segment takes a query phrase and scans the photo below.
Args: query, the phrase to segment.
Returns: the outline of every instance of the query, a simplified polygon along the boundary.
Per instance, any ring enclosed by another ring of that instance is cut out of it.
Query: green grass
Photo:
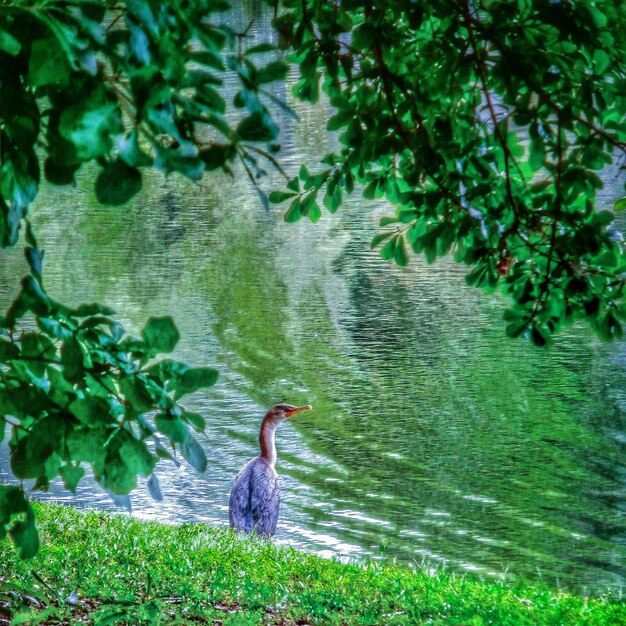
[[[349,565],[278,546],[260,539],[239,537],[229,531],[196,524],[169,526],[94,512],[82,512],[66,506],[36,505],[43,547],[35,559],[20,562],[10,542],[0,540],[0,624],[53,624],[60,623],[199,624],[245,625],[262,624],[344,624],[348,625],[417,624],[509,625],[542,624],[604,624],[612,626],[626,623],[626,603],[608,598],[586,599],[541,586],[515,586],[444,573],[433,574],[377,564]],[[77,604],[66,602],[75,591]]]

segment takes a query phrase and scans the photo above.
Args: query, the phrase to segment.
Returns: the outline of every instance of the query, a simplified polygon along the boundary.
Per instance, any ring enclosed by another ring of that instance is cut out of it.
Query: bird
[[[274,406],[268,410],[262,421],[259,434],[260,454],[245,465],[236,476],[229,500],[229,522],[232,529],[268,538],[275,534],[280,504],[280,495],[278,483],[278,476],[274,468],[277,459],[275,443],[275,431],[279,424],[297,414],[312,409],[311,405],[299,406],[282,403]]]

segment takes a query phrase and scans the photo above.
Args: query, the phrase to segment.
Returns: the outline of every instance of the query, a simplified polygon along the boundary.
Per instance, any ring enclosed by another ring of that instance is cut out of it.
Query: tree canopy
[[[28,212],[43,178],[54,185],[70,185],[84,162],[98,163],[93,187],[100,203],[121,206],[142,189],[142,170],[153,168],[198,180],[207,170],[243,168],[257,189],[261,204],[289,202],[284,220],[320,219],[323,206],[334,214],[346,194],[361,193],[365,199],[386,197],[396,214],[383,219],[372,246],[381,246],[381,257],[406,266],[409,249],[430,261],[448,254],[470,267],[466,281],[487,291],[502,290],[508,298],[506,333],[545,346],[559,329],[577,319],[586,319],[601,338],[621,337],[625,311],[626,258],[612,209],[626,209],[626,198],[612,206],[598,206],[599,173],[608,166],[622,169],[626,140],[625,4],[617,0],[448,0],[368,2],[314,0],[273,2],[275,41],[255,44],[227,24],[228,3],[218,0],[158,1],[4,0],[0,11],[0,244],[14,247],[22,236],[30,272],[0,325],[0,441],[8,431],[12,473],[17,479],[35,479],[35,489],[45,489],[56,475],[73,491],[89,463],[98,482],[113,494],[126,494],[135,487],[138,474],[146,476],[154,497],[161,497],[153,470],[159,458],[175,458],[176,452],[201,471],[207,462],[192,430],[203,431],[205,419],[179,405],[181,396],[216,383],[217,371],[156,357],[173,350],[180,335],[171,317],[148,319],[139,339],[128,335],[106,305],[65,306],[45,293],[42,257]],[[290,109],[267,86],[286,77],[291,65],[298,69],[293,96],[313,104],[324,94],[335,110],[326,127],[337,134],[341,145],[318,165],[304,164],[283,190],[265,195],[258,180],[268,167],[280,170],[279,128],[272,111]],[[38,543],[32,510],[21,486],[0,486],[0,537],[9,532],[24,557],[36,553]],[[227,103],[224,83],[237,80],[236,96]]]

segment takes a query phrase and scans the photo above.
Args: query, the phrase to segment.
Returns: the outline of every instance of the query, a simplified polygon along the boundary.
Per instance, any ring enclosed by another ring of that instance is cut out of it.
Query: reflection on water
[[[428,267],[421,258],[402,269],[384,264],[368,246],[380,216],[389,208],[354,198],[332,219],[327,215],[317,224],[285,225],[278,210],[264,212],[253,189],[217,174],[199,184],[154,175],[130,207],[108,208],[96,204],[87,174],[74,190],[44,189],[34,210],[37,232],[46,250],[46,284],[52,295],[70,303],[95,300],[112,305],[134,333],[150,315],[173,314],[183,335],[176,356],[196,365],[217,365],[223,374],[212,392],[191,397],[191,407],[207,416],[206,446],[210,463],[206,475],[161,463],[158,472],[165,501],[154,503],[143,488],[132,496],[134,514],[174,522],[193,520],[225,525],[229,489],[237,469],[256,453],[258,423],[266,407],[280,400],[312,404],[316,409],[282,426],[277,436],[283,496],[278,540],[331,555],[396,557],[404,562],[426,561],[489,575],[524,575],[582,590],[595,590],[626,583],[626,394],[623,344],[601,345],[580,327],[569,331],[547,352],[504,337],[501,298],[485,295],[464,285],[464,269],[445,260]],[[293,171],[303,162],[313,164],[331,142],[323,130],[329,112],[323,104],[302,111],[298,126],[285,117],[283,163]],[[0,252],[0,304],[5,305],[25,271],[21,250]],[[83,505],[112,506],[109,498],[85,482],[77,497]],[[68,500],[72,497],[55,484],[53,497]],[[6,448],[1,448],[0,473],[7,469]],[[607,187],[606,198],[618,197],[618,187]]]

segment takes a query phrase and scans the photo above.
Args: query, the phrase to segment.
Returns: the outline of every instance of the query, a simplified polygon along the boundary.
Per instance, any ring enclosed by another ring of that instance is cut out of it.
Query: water
[[[266,213],[240,171],[235,180],[212,174],[199,184],[153,174],[146,178],[143,192],[128,207],[108,208],[95,203],[88,169],[75,189],[44,188],[33,211],[36,231],[45,250],[45,279],[50,295],[70,304],[95,301],[113,305],[129,330],[137,334],[149,315],[173,314],[183,337],[174,356],[192,364],[217,366],[222,374],[216,388],[190,398],[188,405],[208,418],[205,444],[210,464],[205,475],[161,462],[157,470],[165,500],[156,504],[142,485],[132,497],[134,515],[176,523],[190,520],[225,525],[228,495],[236,471],[256,453],[258,424],[266,408],[279,401],[313,404],[314,410],[283,425],[277,434],[283,499],[277,541],[344,558],[384,557],[495,576],[537,578],[578,591],[596,592],[626,584],[626,388],[624,344],[600,344],[582,325],[563,334],[549,352],[505,338],[501,317],[506,302],[464,285],[465,269],[443,259],[430,267],[419,257],[402,269],[383,263],[369,244],[381,215],[392,213],[389,207],[355,198],[319,223],[284,224],[279,208]],[[299,125],[284,117],[282,164],[294,173],[302,162],[313,166],[333,141],[324,130],[329,108],[325,104],[301,109]],[[0,252],[0,304],[6,306],[26,271],[20,249]],[[113,507],[109,497],[87,480],[74,498],[55,483],[51,497],[88,506]],[[0,449],[0,480],[9,480],[6,447]],[[621,196],[617,181],[603,191],[606,202]],[[282,185],[278,176],[262,182],[267,189]]]

